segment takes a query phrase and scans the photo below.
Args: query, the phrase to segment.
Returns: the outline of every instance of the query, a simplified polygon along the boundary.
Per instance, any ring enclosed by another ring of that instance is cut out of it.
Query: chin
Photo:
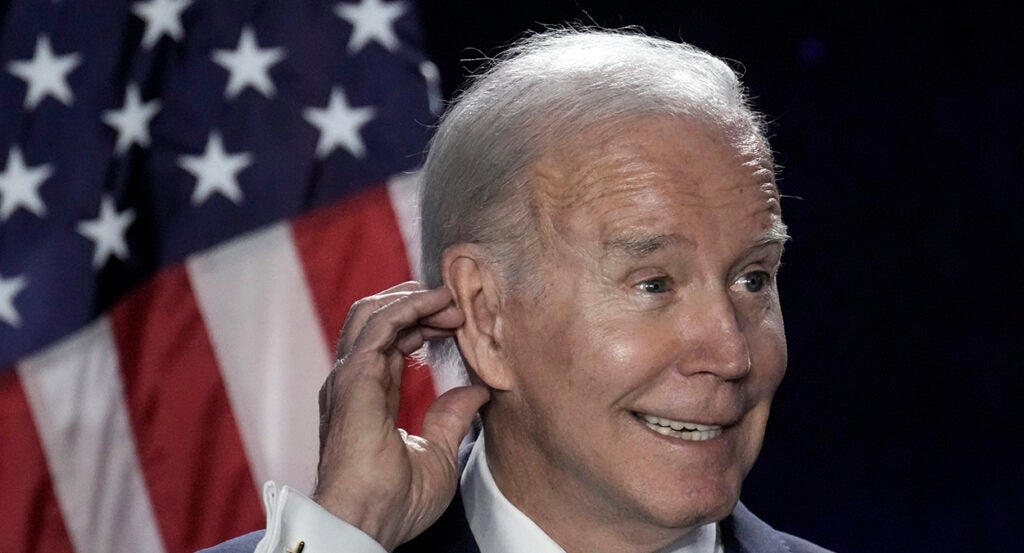
[[[672,494],[663,486],[646,497],[642,509],[647,520],[655,525],[667,528],[694,528],[704,524],[721,521],[731,514],[739,500],[740,485],[722,482],[703,482],[695,484],[691,482],[675,489],[680,490]]]

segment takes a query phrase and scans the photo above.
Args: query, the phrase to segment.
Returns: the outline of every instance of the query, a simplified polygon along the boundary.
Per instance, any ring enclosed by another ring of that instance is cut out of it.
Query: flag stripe
[[[256,483],[270,479],[309,492],[314,482],[318,445],[318,391],[331,366],[331,357],[321,336],[321,327],[302,271],[289,225],[281,223],[244,236],[189,259],[187,263],[188,273],[199,304],[242,436]]]
[[[81,553],[116,551],[143,551],[160,553],[164,551],[137,455],[123,394],[117,355],[108,319],[104,317],[40,353],[21,361],[18,370],[45,452],[57,498],[75,550]]]
[[[414,177],[404,174],[419,163],[435,117],[436,72],[425,58],[416,0],[403,0],[401,13],[378,1],[359,1],[361,16],[339,19],[335,3],[269,2],[245,11],[230,3],[182,3],[162,9],[149,2],[98,4],[58,2],[45,8],[15,0],[7,14],[0,66],[39,67],[34,75],[9,75],[0,129],[21,129],[0,139],[0,177],[36,200],[13,203],[0,228],[0,367],[10,371],[0,386],[0,424],[16,428],[0,442],[0,487],[18,492],[0,508],[0,551],[186,552],[262,524],[257,492],[266,478],[309,491],[314,478],[317,453],[317,391],[330,368],[335,339],[352,301],[410,278],[418,265]],[[415,432],[435,392],[430,370],[409,368],[403,382],[399,424]],[[396,40],[351,42],[369,25]],[[60,87],[64,92],[37,94],[42,86]],[[87,28],[109,29],[104,33],[79,32]]]
[[[241,534],[262,526],[264,518],[259,498],[219,371],[209,369],[217,363],[183,264],[157,274],[151,281],[122,300],[109,314],[120,357],[125,396],[142,467],[167,552],[188,553],[220,541],[225,534]]]
[[[0,488],[4,494],[4,500],[0,502],[0,519],[6,527],[19,531],[0,531],[0,552],[37,551],[71,551],[72,547],[54,492],[43,449],[35,429],[29,404],[16,372],[8,369],[0,372],[0,433],[3,443],[3,452],[0,456]]]
[[[409,212],[407,206],[393,203],[393,185],[372,188],[352,198],[297,219],[293,224],[296,245],[306,272],[325,338],[331,350],[352,303],[386,288],[410,279],[411,273],[405,232],[400,229],[401,214]],[[435,394],[430,370],[408,366],[402,383],[400,407],[397,420],[398,425],[414,433],[420,432],[423,417]],[[408,184],[411,177],[403,177]],[[406,184],[402,191],[409,191]]]
[[[421,260],[421,243],[419,213],[419,195],[422,173],[416,172],[397,175],[389,179],[387,186],[388,192],[394,212],[397,226],[404,243],[410,269],[416,280],[424,280],[420,270]]]
[[[407,280],[411,277],[404,246],[386,188],[382,186],[375,186],[350,198],[299,217],[293,223],[295,242],[321,324],[321,332],[333,352],[349,308],[355,301]]]

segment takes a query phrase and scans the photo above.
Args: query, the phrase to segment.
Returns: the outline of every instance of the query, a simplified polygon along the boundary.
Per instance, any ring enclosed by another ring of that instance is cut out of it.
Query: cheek
[[[783,322],[781,316],[768,319],[759,338],[760,355],[764,357],[766,385],[770,387],[769,393],[773,393],[780,383],[786,371],[788,354]]]
[[[630,325],[599,323],[578,312],[575,317],[554,322],[533,321],[531,329],[534,339],[517,345],[524,354],[522,389],[525,398],[538,410],[549,411],[554,404],[561,413],[594,418],[644,379],[637,371],[649,365],[643,361],[651,354],[651,347],[636,338],[636,334],[626,330]]]
[[[586,352],[587,362],[581,363],[582,369],[589,379],[593,395],[613,396],[611,402],[646,386],[678,356],[679,342],[649,323],[634,317],[620,316],[606,319],[601,324],[591,325],[584,350],[576,350]]]
[[[787,347],[783,319],[776,295],[768,298],[762,308],[750,311],[750,316],[742,323],[743,332],[746,338],[755,372],[753,379],[760,395],[766,394],[770,397],[780,383],[785,372],[787,363]]]
[[[631,372],[648,367],[657,359],[669,357],[670,353],[678,349],[678,345],[665,334],[659,333],[634,322],[623,322],[612,328],[601,329],[597,334],[602,341],[601,353],[609,364],[613,364],[619,370],[615,372]]]

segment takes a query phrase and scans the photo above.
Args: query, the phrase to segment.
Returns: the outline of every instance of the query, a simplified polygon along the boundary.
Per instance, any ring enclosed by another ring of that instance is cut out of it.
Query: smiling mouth
[[[658,433],[666,436],[689,441],[706,441],[718,437],[722,432],[722,427],[717,425],[706,425],[693,422],[672,420],[644,413],[634,412],[635,416],[649,428]]]

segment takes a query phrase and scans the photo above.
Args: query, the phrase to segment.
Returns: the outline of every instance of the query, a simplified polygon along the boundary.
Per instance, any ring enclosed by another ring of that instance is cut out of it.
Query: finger
[[[448,289],[442,287],[437,289],[410,293],[380,308],[371,315],[354,343],[354,349],[369,353],[373,352],[382,354],[394,346],[395,341],[401,331],[418,326],[420,320],[440,312],[452,305],[452,297]]]
[[[415,281],[408,281],[387,289],[377,294],[363,298],[353,303],[349,310],[344,324],[339,336],[336,352],[336,357],[341,357],[347,352],[349,347],[356,338],[370,316],[380,308],[411,292],[426,290],[425,286]]]
[[[486,387],[476,385],[453,388],[437,398],[428,410],[424,418],[422,435],[426,439],[443,447],[452,459],[457,455],[460,443],[468,431],[475,414],[490,398],[490,392]]]
[[[394,347],[405,355],[409,355],[420,349],[426,341],[442,339],[454,336],[454,331],[464,323],[465,318],[461,310],[453,302],[440,311],[421,319],[417,325],[400,330],[394,342]]]
[[[398,350],[403,355],[410,355],[420,349],[426,341],[440,339],[450,337],[455,335],[454,330],[439,329],[423,326],[417,326],[400,331],[394,342],[394,348]]]
[[[461,309],[457,306],[453,302],[441,310],[436,313],[428,315],[420,320],[421,326],[431,327],[439,329],[456,329],[462,326],[465,321],[465,316]]]
[[[404,357],[392,351],[382,359],[378,358],[370,367],[347,367],[346,361],[339,361],[321,391],[320,438],[322,461],[327,448],[333,447],[336,451],[339,447],[356,451],[362,450],[357,444],[372,443],[391,432],[395,427],[400,400],[400,382],[405,363]]]

